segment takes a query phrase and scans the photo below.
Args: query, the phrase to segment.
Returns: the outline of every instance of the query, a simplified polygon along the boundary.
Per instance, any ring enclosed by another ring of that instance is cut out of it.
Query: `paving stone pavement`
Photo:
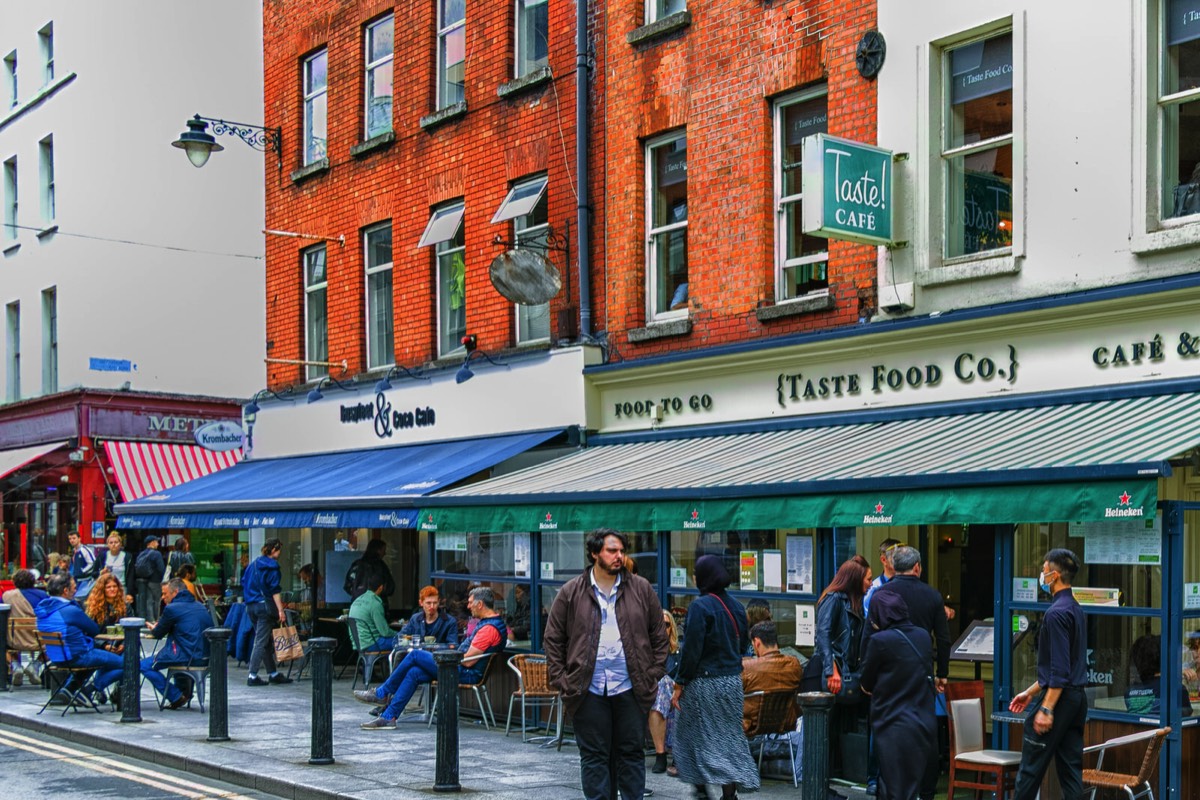
[[[311,750],[311,681],[307,679],[285,686],[246,687],[245,670],[230,666],[229,729],[232,742],[207,743],[209,717],[197,708],[159,712],[149,685],[142,686],[142,722],[121,724],[119,712],[71,711],[60,717],[61,708],[51,707],[39,716],[36,712],[47,696],[42,688],[26,686],[0,693],[0,724],[32,731],[45,731],[55,737],[288,798],[328,800],[405,800],[433,796],[436,728],[417,722],[400,723],[398,730],[364,731],[358,726],[369,719],[368,708],[351,697],[349,676],[334,683],[333,765],[314,766],[307,763]],[[461,795],[510,800],[581,798],[577,750],[568,744],[560,751],[522,742],[517,730],[506,737],[502,729],[490,731],[464,717],[459,726]],[[646,785],[662,800],[692,800],[691,788],[668,776],[648,772]],[[797,798],[800,792],[789,782],[766,779],[756,798]],[[865,800],[866,794],[846,787],[839,789],[852,800]],[[509,699],[493,698],[501,715]]]

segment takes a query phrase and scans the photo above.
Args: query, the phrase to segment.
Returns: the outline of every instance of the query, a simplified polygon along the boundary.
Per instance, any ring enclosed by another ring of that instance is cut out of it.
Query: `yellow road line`
[[[192,781],[186,781],[129,763],[98,755],[85,754],[71,748],[7,731],[0,731],[0,744],[35,754],[48,759],[68,761],[78,766],[97,772],[135,782],[163,790],[175,792],[193,800],[204,800],[208,798],[224,798],[228,800],[250,800],[244,796],[231,792],[223,791]]]

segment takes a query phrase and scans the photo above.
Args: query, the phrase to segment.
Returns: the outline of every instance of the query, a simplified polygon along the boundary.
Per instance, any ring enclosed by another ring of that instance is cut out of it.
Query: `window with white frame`
[[[44,72],[44,83],[49,85],[54,79],[54,55],[53,22],[48,22],[38,33],[41,54]]]
[[[51,287],[42,291],[41,295],[42,303],[42,394],[51,394],[58,391],[58,367],[57,304],[57,296],[56,287]]]
[[[687,167],[686,132],[680,131],[649,141],[646,146],[647,196],[647,321],[664,320],[687,315],[689,297],[687,243]]]
[[[548,66],[548,0],[516,0],[516,77],[521,78],[537,69]]]
[[[775,296],[777,302],[808,295],[828,289],[828,239],[803,234],[802,195],[802,142],[805,137],[827,132],[827,96],[823,87],[783,97],[774,104],[774,171],[776,219]]]
[[[444,108],[463,101],[465,97],[465,8],[466,0],[437,0],[438,20],[437,102],[438,108]]]
[[[393,130],[392,120],[394,32],[394,17],[389,15],[367,26],[365,38],[366,87],[365,128],[365,138],[369,139]]]
[[[528,247],[544,255],[549,235],[547,186],[548,178],[543,175],[515,183],[492,220],[492,224],[510,220],[513,224],[513,242],[516,248]],[[548,302],[535,305],[515,304],[516,324],[516,339],[519,344],[543,341],[550,339],[550,328],[549,321],[550,307]]]
[[[55,188],[53,136],[47,136],[39,142],[40,180],[40,201],[42,221],[48,224],[53,222],[55,218]]]
[[[686,0],[646,0],[646,22],[648,24],[671,15],[685,11],[687,7]]]
[[[437,280],[437,337],[439,357],[455,353],[463,349],[462,338],[466,332],[465,252],[465,236],[462,223],[465,207],[461,200],[445,204],[435,209],[418,244],[419,247],[434,246]]]
[[[18,232],[18,168],[16,156],[4,161],[4,219],[6,238],[16,240]]]
[[[327,50],[323,50],[304,59],[303,66],[304,140],[304,164],[308,165],[319,161],[327,156]]]
[[[388,366],[394,364],[393,283],[392,228],[389,222],[368,228],[364,233],[367,324],[367,362],[370,369]]]
[[[6,305],[6,384],[7,388],[6,397],[7,401],[15,401],[21,399],[20,371],[20,306],[19,301],[14,301]]]
[[[302,261],[305,296],[305,359],[314,362],[328,362],[327,289],[326,249],[324,244],[302,251]],[[328,371],[324,366],[308,365],[306,369],[306,380],[313,380],[323,377]]]
[[[1158,90],[1158,124],[1161,159],[1162,218],[1188,217],[1200,214],[1200,0],[1162,0],[1160,15],[1160,60]]]
[[[1014,226],[1012,191],[1014,175],[1013,95],[1014,75],[1012,31],[1007,31],[946,49],[943,58],[943,133],[942,152],[944,219],[944,258],[951,259],[1012,250]]]
[[[16,107],[19,99],[18,84],[17,53],[15,50],[4,57],[5,82],[9,95],[9,107]]]

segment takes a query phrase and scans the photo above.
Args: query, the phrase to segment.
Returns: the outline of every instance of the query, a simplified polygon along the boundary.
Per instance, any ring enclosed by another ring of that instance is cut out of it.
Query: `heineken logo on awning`
[[[706,527],[706,522],[700,515],[698,509],[693,508],[688,518],[684,519],[683,526],[686,529],[702,529]]]
[[[539,522],[539,530],[558,530],[558,523],[554,521],[552,513],[547,512],[543,521]]]
[[[429,513],[419,526],[421,530],[430,531],[437,531],[438,527],[434,521],[433,514]]]
[[[885,507],[882,501],[878,501],[874,507],[874,514],[865,514],[863,517],[863,524],[893,524],[893,514],[883,514]]]
[[[1132,518],[1145,516],[1143,507],[1135,507],[1131,505],[1131,496],[1126,490],[1118,498],[1118,505],[1115,507],[1106,507],[1104,510],[1106,518]]]

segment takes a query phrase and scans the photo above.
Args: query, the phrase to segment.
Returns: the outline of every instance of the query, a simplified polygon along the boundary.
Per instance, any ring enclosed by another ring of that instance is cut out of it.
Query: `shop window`
[[[686,11],[687,7],[686,0],[647,0],[646,7],[646,23],[648,24],[664,18],[674,14]]]
[[[791,95],[776,102],[774,110],[775,154],[774,160],[776,221],[775,296],[778,302],[828,290],[828,239],[803,234],[802,205],[803,201],[801,159],[803,138],[827,131],[827,97],[823,86],[818,89]]]
[[[516,0],[516,36],[515,40],[516,60],[516,77],[521,78],[538,69],[548,66],[548,0]]]
[[[511,220],[513,224],[512,241],[518,249],[525,246],[544,256],[549,233],[547,187],[548,179],[544,175],[535,178],[519,182],[513,186],[493,218],[492,223]],[[532,306],[515,304],[517,343],[521,344],[548,340],[550,336],[549,317],[549,302]]]
[[[367,352],[368,368],[373,369],[394,364],[392,238],[391,222],[369,228],[364,234],[367,322]]]
[[[441,109],[465,101],[465,10],[466,0],[437,0],[438,17],[437,50],[437,107]]]
[[[466,295],[465,236],[462,223],[465,207],[461,200],[435,209],[419,242],[418,247],[433,246],[435,251],[437,282],[437,328],[438,356],[443,357],[463,350],[462,338],[466,332]]]
[[[365,36],[365,139],[369,139],[392,130],[393,65],[394,45],[393,41],[394,17],[389,15],[367,26]]]
[[[303,96],[304,116],[303,120],[304,164],[309,165],[327,157],[327,73],[328,59],[327,50],[322,50],[305,59],[303,63]]]
[[[647,193],[647,322],[687,317],[689,304],[687,237],[687,141],[685,132],[677,132],[648,142],[646,149]]]
[[[1007,31],[946,49],[943,61],[942,179],[944,219],[944,258],[949,259],[1001,254],[1012,249],[1014,228],[1013,199],[1014,131],[1013,120],[1014,84],[1013,34]]]
[[[305,298],[305,359],[314,362],[328,362],[328,356],[326,246],[320,245],[303,251],[303,263]],[[327,371],[325,367],[314,364],[306,367],[306,380],[320,379]]]

